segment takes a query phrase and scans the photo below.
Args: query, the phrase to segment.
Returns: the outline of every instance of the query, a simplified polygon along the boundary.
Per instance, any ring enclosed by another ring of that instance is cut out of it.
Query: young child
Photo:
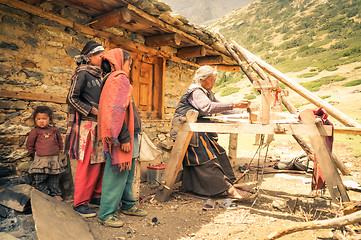
[[[29,173],[34,175],[36,188],[42,192],[51,196],[60,201],[62,201],[61,192],[59,185],[59,174],[63,172],[64,168],[61,161],[59,159],[59,154],[63,147],[63,141],[58,128],[54,126],[50,126],[53,124],[53,112],[48,106],[38,106],[35,110],[33,116],[34,122],[36,127],[30,132],[27,140],[26,147],[30,155],[34,156],[34,160],[29,169]]]

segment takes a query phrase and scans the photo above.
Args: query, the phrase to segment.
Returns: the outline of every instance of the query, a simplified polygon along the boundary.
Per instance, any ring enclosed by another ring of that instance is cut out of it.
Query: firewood
[[[340,227],[361,222],[361,211],[357,211],[357,212],[342,217],[326,220],[308,222],[299,224],[295,226],[289,227],[276,232],[271,233],[265,240],[270,240],[277,239],[281,237],[292,233],[301,231],[306,230],[317,229],[321,229],[336,228]]]

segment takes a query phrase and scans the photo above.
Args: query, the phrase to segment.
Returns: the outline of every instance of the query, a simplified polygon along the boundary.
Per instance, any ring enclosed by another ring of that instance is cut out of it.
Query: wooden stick
[[[337,218],[327,220],[315,221],[297,224],[296,226],[289,227],[281,230],[277,232],[274,232],[269,235],[264,239],[267,240],[272,240],[277,239],[283,236],[296,232],[313,229],[320,229],[337,228],[356,223],[361,222],[361,211],[359,211],[352,214],[345,216]]]

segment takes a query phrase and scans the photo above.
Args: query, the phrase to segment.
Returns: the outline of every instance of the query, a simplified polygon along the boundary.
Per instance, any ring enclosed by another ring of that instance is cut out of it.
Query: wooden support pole
[[[0,90],[0,96],[3,98],[9,98],[26,100],[37,101],[46,102],[50,102],[64,104],[66,103],[66,98],[64,97],[55,96],[44,94],[39,94],[22,92],[14,91]]]
[[[306,230],[319,229],[337,228],[361,222],[361,211],[357,211],[357,212],[344,216],[337,218],[325,220],[315,221],[302,223],[298,223],[297,225],[285,228],[279,231],[275,232],[272,233],[265,238],[265,240],[272,240],[277,239],[283,236],[293,233]]]
[[[287,76],[271,66],[239,45],[235,41],[231,41],[235,47],[249,56],[265,71],[286,85],[306,99],[315,105],[319,107],[323,107],[329,114],[342,123],[346,126],[353,127],[361,127],[361,125],[357,122],[340,111],[314,94],[291,79]]]
[[[91,26],[96,29],[101,30],[113,27],[121,26],[122,24],[130,22],[132,18],[131,13],[127,7],[123,7],[123,8],[115,10],[106,14],[96,17],[91,25]]]
[[[202,65],[206,65],[219,64],[223,62],[223,57],[221,55],[217,55],[215,56],[211,56],[201,57],[197,58],[196,62],[198,63],[196,64]]]
[[[324,137],[320,136],[309,136],[310,142],[315,154],[317,162],[319,165],[325,180],[326,184],[331,196],[333,202],[337,203],[342,202],[349,202],[350,200],[347,194],[346,190],[344,186],[341,178],[336,168],[333,163],[332,159],[332,155],[328,149],[327,145],[326,145]],[[299,113],[304,124],[310,125],[312,124],[316,124],[319,131],[322,131],[323,127],[322,125],[316,123],[316,119],[314,115],[312,110],[307,109]]]
[[[233,167],[235,167],[235,162],[237,159],[237,152],[238,138],[238,134],[236,133],[230,133],[229,140],[229,153],[228,155],[230,162]]]
[[[169,34],[159,35],[146,37],[145,39],[145,43],[147,46],[156,47],[174,45],[179,46],[181,42],[181,39],[179,34],[175,33],[171,33]]]
[[[173,189],[173,186],[176,180],[179,171],[181,167],[184,156],[187,149],[192,136],[193,132],[189,131],[179,131],[176,138],[175,143],[169,156],[169,160],[166,165],[162,178],[162,184],[158,190],[155,196],[155,200],[162,202],[168,200]],[[199,112],[191,110],[187,112],[186,119],[186,123],[193,123],[197,121],[198,113]]]
[[[184,47],[177,50],[177,57],[182,58],[183,58],[202,57],[206,55],[206,48],[203,46],[197,46],[193,47]]]

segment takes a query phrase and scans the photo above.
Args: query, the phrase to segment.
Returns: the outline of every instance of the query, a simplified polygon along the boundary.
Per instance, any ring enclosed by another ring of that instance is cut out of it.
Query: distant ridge
[[[170,5],[174,13],[179,14],[185,17],[193,23],[201,25],[207,25],[207,23],[215,21],[238,8],[242,7],[248,4],[254,0],[193,0],[160,0]]]

